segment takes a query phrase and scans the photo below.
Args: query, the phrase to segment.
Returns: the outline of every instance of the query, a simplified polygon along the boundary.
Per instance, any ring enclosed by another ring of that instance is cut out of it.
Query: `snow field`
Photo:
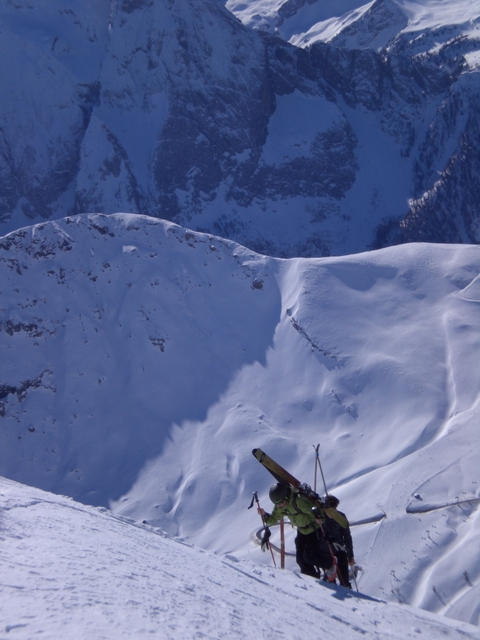
[[[158,637],[168,639],[193,638],[303,638],[310,635],[333,639],[341,636],[351,638],[423,638],[427,640],[480,638],[480,631],[469,625],[441,619],[429,613],[378,601],[347,592],[342,587],[327,587],[297,574],[239,561],[233,556],[219,555],[193,547],[163,534],[113,516],[104,510],[83,506],[68,499],[0,479],[0,524],[2,576],[0,587],[0,637],[24,639],[40,636],[45,639],[74,638],[79,640]]]
[[[272,562],[251,540],[260,523],[255,510],[246,510],[256,490],[266,510],[272,477],[254,460],[250,450],[259,446],[301,480],[313,484],[314,449],[318,442],[328,490],[336,495],[352,524],[356,560],[363,568],[358,587],[370,596],[418,606],[477,625],[480,567],[472,549],[478,548],[478,461],[480,249],[474,246],[410,245],[339,258],[279,260],[261,256],[230,242],[146,217],[118,214],[81,216],[24,229],[0,240],[2,289],[0,350],[3,366],[1,385],[0,474],[11,479],[103,507],[207,549],[264,565]]]

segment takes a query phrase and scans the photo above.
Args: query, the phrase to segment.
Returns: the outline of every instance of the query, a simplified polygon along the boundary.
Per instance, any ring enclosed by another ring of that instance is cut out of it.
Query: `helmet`
[[[277,504],[281,502],[285,499],[289,497],[291,490],[286,484],[277,483],[271,487],[269,493],[270,500],[275,504]]]
[[[332,495],[327,495],[326,498],[326,502],[329,507],[331,507],[336,508],[339,504],[340,502],[338,498]]]

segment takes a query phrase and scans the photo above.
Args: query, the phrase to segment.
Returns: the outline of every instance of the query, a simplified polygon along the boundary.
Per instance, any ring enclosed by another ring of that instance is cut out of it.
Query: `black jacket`
[[[344,549],[348,559],[354,558],[353,547],[353,543],[349,526],[346,528],[341,527],[336,521],[326,516],[323,526],[325,537],[335,548],[335,543]],[[342,515],[345,516],[342,512],[338,512]]]

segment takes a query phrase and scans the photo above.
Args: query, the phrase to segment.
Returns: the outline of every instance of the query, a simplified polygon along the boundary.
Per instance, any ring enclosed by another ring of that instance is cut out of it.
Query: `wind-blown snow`
[[[336,494],[353,525],[356,561],[363,567],[358,587],[369,596],[407,603],[474,624],[479,624],[480,560],[478,556],[480,488],[478,484],[480,384],[479,355],[480,247],[416,244],[339,258],[279,260],[258,255],[231,242],[147,217],[121,214],[80,216],[27,228],[0,239],[1,313],[0,474],[17,481],[102,506],[203,547],[262,565],[272,561],[251,541],[260,524],[255,510],[246,509],[255,490],[266,509],[271,478],[250,453],[255,446],[263,449],[303,481],[313,483],[314,445],[319,444],[328,490]],[[288,550],[292,552],[292,531],[288,531]],[[294,558],[288,557],[288,569],[296,569]]]
[[[480,630],[466,624],[446,620],[425,612],[368,598],[339,587],[327,587],[307,577],[216,554],[193,547],[159,532],[57,496],[0,479],[0,559],[2,570],[0,589],[0,637],[28,639],[40,636],[45,639],[150,638],[180,639],[201,638],[288,638],[292,640],[319,636],[332,640],[340,637],[402,640],[408,638],[465,640],[480,638]]]

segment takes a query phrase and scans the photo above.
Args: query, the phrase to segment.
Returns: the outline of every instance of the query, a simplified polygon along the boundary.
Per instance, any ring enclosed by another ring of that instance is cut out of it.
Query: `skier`
[[[336,557],[338,561],[338,571],[341,584],[351,589],[352,588],[349,579],[349,574],[348,565],[354,565],[355,561],[354,557],[352,536],[349,527],[345,528],[339,525],[334,519],[327,517],[323,524],[323,532],[327,540],[333,548]],[[338,498],[332,495],[327,495],[325,500],[327,505],[337,510],[337,508],[340,502]],[[345,518],[345,513],[340,512]]]
[[[271,487],[269,494],[270,499],[275,505],[271,515],[259,507],[258,512],[263,518],[266,525],[274,525],[284,516],[288,517],[293,526],[297,527],[297,535],[295,539],[296,551],[296,561],[300,568],[300,573],[319,578],[318,567],[322,568],[328,581],[334,582],[337,574],[336,561],[322,533],[321,525],[325,519],[325,513],[318,507],[312,507],[311,501],[307,498],[284,484],[278,483]]]

